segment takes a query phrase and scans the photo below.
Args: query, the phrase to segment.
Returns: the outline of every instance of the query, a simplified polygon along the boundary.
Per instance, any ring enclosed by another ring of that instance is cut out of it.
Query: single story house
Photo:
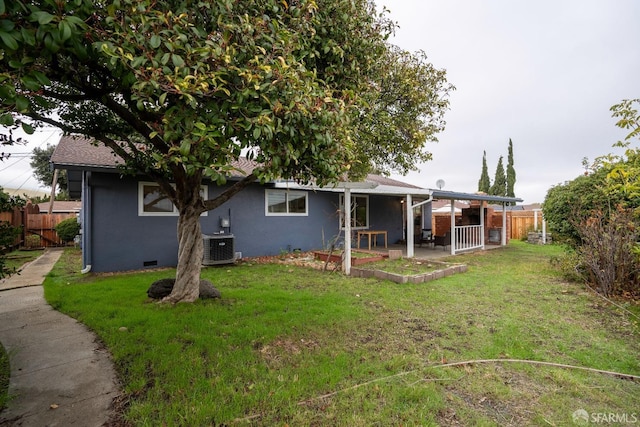
[[[431,223],[430,201],[434,198],[456,200],[479,200],[497,203],[515,201],[520,199],[449,192],[422,188],[378,175],[369,175],[365,182],[320,188],[278,181],[265,184],[253,183],[220,207],[201,215],[201,226],[205,243],[225,245],[226,253],[232,248],[231,258],[276,255],[285,251],[321,249],[335,238],[342,242],[357,242],[356,236],[361,233],[370,238],[386,238],[390,243],[406,241],[408,256],[413,256],[414,232]],[[50,159],[55,169],[67,169],[70,197],[81,199],[82,207],[79,218],[82,226],[83,271],[109,272],[176,265],[178,244],[176,235],[177,213],[172,204],[161,196],[158,185],[145,177],[123,174],[118,167],[120,159],[104,146],[91,144],[91,140],[77,136],[63,136]],[[210,199],[223,190],[214,183],[204,183],[202,191]],[[244,173],[249,173],[254,165],[242,158],[235,166]],[[343,218],[344,204],[352,215],[346,226]],[[457,241],[453,239],[452,254],[469,245],[456,247]],[[239,173],[229,181],[242,179]]]
[[[49,202],[38,203],[37,205],[40,213],[47,213],[50,209],[52,214],[56,214],[60,213],[67,214],[73,213],[74,214],[78,214],[81,209],[81,201],[64,201],[54,200],[53,203]]]

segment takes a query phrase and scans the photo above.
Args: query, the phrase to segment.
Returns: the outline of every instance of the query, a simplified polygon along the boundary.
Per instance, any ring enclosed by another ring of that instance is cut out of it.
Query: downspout
[[[82,274],[86,274],[90,272],[92,268],[91,232],[92,230],[91,211],[90,207],[92,203],[92,194],[89,182],[91,176],[91,172],[84,171],[83,173],[81,198],[82,202],[82,211],[81,215],[82,221],[82,236],[81,240],[82,244],[82,255],[84,268],[80,270]]]

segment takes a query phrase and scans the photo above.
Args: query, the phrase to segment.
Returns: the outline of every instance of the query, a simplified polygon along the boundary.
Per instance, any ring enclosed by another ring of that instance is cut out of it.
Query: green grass
[[[13,269],[18,270],[25,264],[34,260],[43,254],[44,250],[18,250],[7,253],[5,256],[6,257],[5,266],[10,269],[13,270]]]
[[[10,368],[9,357],[3,345],[0,342],[0,411],[5,408],[9,398],[8,391],[10,379]]]
[[[335,425],[339,426],[414,425],[572,425],[571,414],[581,408],[591,412],[637,413],[640,383],[590,372],[512,363],[477,364],[453,368],[437,368],[443,362],[501,358],[526,359],[575,365],[640,375],[640,330],[636,322],[578,285],[564,282],[548,261],[561,249],[514,242],[507,248],[456,257],[454,261],[468,264],[469,272],[418,285],[351,278],[283,264],[252,264],[204,269],[202,275],[221,290],[223,299],[171,306],[148,301],[145,291],[154,280],[175,274],[173,270],[128,274],[78,276],[78,252],[68,250],[45,282],[45,296],[54,307],[77,318],[97,332],[111,352],[129,401],[124,416],[133,425]]]
[[[394,259],[389,259],[387,258],[381,261],[372,262],[360,265],[358,268],[372,270],[379,270],[392,273],[404,275],[414,275],[433,271],[447,267],[441,263],[438,264],[427,261],[404,258]]]

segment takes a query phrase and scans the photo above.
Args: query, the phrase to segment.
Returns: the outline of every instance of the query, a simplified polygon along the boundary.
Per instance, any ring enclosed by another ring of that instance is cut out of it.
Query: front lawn
[[[372,279],[355,279],[286,264],[248,264],[203,269],[202,277],[211,280],[222,291],[223,299],[170,306],[149,301],[145,292],[152,281],[175,274],[173,270],[126,274],[80,276],[78,251],[67,250],[45,283],[45,296],[55,308],[76,318],[97,332],[111,352],[125,389],[127,405],[124,416],[132,425],[296,425],[368,426],[373,425],[573,425],[572,414],[581,408],[589,413],[639,414],[640,382],[587,371],[510,362],[478,363],[455,367],[438,367],[445,363],[482,359],[519,359],[549,362],[640,375],[640,327],[634,319],[576,284],[564,282],[548,261],[562,249],[514,242],[507,248],[455,257],[455,261],[469,265],[469,272],[422,284],[400,284]]]

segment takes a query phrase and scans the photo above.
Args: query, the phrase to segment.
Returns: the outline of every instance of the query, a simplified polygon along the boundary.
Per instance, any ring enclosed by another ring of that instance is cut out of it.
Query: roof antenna
[[[441,190],[445,185],[445,181],[442,179],[438,179],[436,183],[436,186]]]

